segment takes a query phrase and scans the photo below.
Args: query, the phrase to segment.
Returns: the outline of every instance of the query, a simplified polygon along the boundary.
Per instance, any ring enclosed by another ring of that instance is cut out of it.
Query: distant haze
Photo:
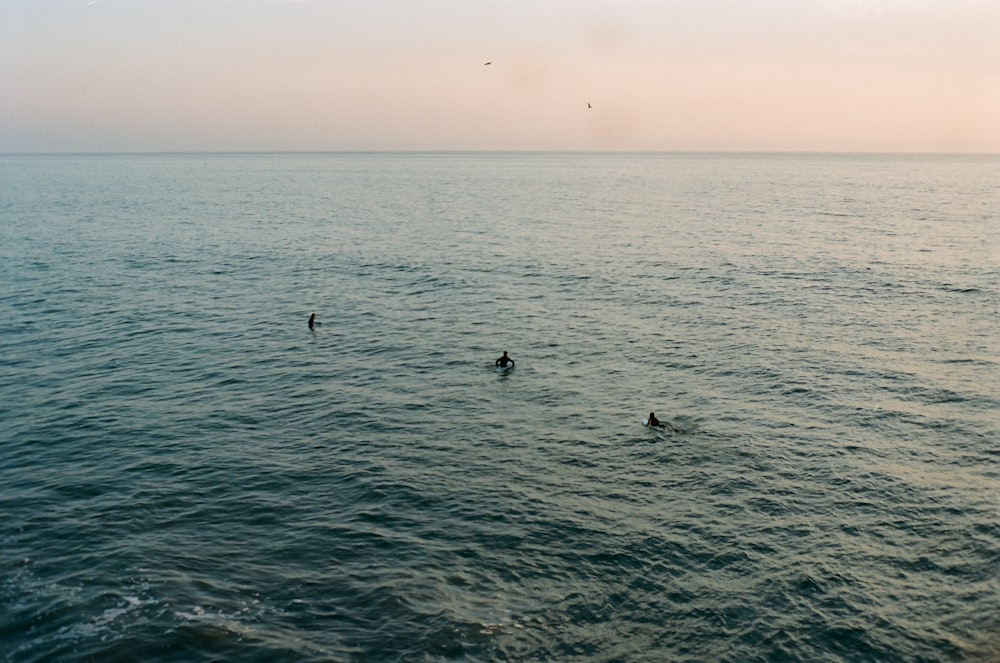
[[[1000,152],[1000,0],[588,0],[480,2],[469,0],[0,0],[0,152],[307,150],[646,150]]]

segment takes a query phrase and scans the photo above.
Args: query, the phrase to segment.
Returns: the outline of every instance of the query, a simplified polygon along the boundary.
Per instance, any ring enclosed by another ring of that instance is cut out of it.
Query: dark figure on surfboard
[[[314,329],[314,328],[316,324],[316,313],[312,313],[309,319],[308,324],[308,325],[310,329]]]
[[[675,432],[681,432],[679,429],[668,423],[661,422],[658,420],[653,412],[650,412],[648,420],[646,422],[646,427],[655,427],[668,429]]]
[[[509,367],[514,368],[514,360],[508,356],[508,351],[504,351],[502,356],[495,361],[495,366],[503,368]]]

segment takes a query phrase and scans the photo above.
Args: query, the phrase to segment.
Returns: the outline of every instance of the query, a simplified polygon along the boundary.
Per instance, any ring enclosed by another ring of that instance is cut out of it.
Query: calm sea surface
[[[1000,157],[632,154],[242,154],[238,155],[0,156],[0,657],[1,661],[1000,661]],[[681,432],[642,427],[650,410]],[[507,349],[517,369],[497,374],[492,362]]]

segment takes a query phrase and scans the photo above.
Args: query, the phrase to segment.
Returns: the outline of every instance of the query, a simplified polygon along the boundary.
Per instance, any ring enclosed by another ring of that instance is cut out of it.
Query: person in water
[[[660,422],[656,417],[654,413],[650,411],[649,417],[646,424],[649,427],[657,427],[671,430],[671,431],[679,433],[682,431],[669,423]]]
[[[505,368],[509,365],[512,369],[514,366],[514,360],[508,356],[508,351],[504,351],[502,356],[495,361],[495,366]]]
[[[310,317],[308,323],[308,325],[311,330],[315,327],[316,323],[315,318],[316,320],[316,314],[317,313],[313,312]]]

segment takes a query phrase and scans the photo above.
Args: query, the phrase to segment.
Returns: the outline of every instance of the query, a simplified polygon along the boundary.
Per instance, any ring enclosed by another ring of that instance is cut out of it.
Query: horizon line
[[[459,149],[427,149],[305,149],[189,150],[53,151],[0,151],[0,157],[23,156],[81,156],[226,155],[321,155],[344,154],[561,154],[610,154],[715,155],[830,156],[942,156],[999,157],[1000,152],[956,151],[938,151],[862,150],[807,150],[673,149]]]

